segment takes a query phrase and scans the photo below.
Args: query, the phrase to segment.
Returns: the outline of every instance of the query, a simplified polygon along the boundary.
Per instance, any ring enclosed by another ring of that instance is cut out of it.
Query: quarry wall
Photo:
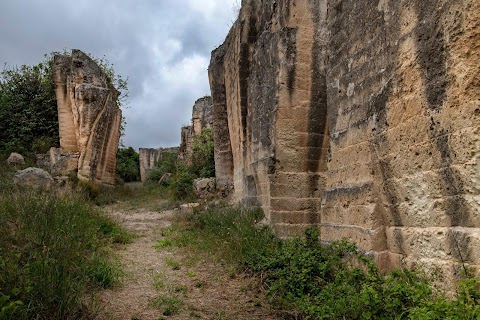
[[[212,53],[209,76],[213,102],[213,122],[217,181],[224,184],[233,183],[235,199],[249,205],[262,205],[267,218],[280,236],[297,235],[308,225],[318,226],[322,241],[349,239],[374,256],[379,266],[385,270],[404,265],[437,266],[448,276],[458,274],[461,262],[476,268],[480,265],[480,27],[480,2],[473,0],[277,0],[244,0],[238,18],[223,44]]]
[[[58,109],[61,153],[70,153],[76,163],[78,178],[111,185],[115,184],[116,172],[116,154],[119,142],[122,114],[117,102],[118,92],[114,87],[108,77],[98,64],[80,50],[72,50],[71,55],[55,55],[54,60],[53,72]]]
[[[158,163],[160,158],[163,153],[178,153],[178,148],[174,147],[172,148],[139,148],[139,159],[140,171],[141,181],[143,182],[147,181],[148,175],[150,171],[158,167]]]
[[[213,106],[212,97],[206,96],[196,100],[192,109],[192,116],[191,125],[185,126],[181,128],[181,143],[179,149],[179,160],[180,160],[186,163],[190,162],[192,147],[193,138],[201,133],[203,129],[212,128],[213,122]]]

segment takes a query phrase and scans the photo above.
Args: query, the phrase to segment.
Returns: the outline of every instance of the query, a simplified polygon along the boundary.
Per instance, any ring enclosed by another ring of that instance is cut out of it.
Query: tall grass
[[[274,306],[293,318],[300,319],[480,319],[480,279],[467,279],[460,282],[457,298],[450,300],[432,290],[430,281],[422,272],[403,269],[394,271],[386,275],[380,274],[371,260],[358,251],[354,245],[344,241],[335,242],[328,245],[321,245],[318,240],[318,230],[307,229],[304,238],[298,238],[282,241],[276,238],[270,229],[256,226],[256,222],[262,219],[261,211],[241,208],[215,207],[190,218],[190,222],[167,236],[173,245],[193,248],[234,263],[257,276]]]
[[[81,197],[72,195],[59,196],[51,193],[28,191],[13,191],[8,193],[0,193],[0,319],[76,319],[89,317],[84,306],[85,296],[95,288],[111,286],[118,278],[120,270],[110,259],[107,247],[114,242],[127,242],[130,237],[126,232],[104,216]]]

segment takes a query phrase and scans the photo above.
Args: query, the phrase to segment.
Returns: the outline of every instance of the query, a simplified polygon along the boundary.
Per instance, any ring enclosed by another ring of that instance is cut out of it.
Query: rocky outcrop
[[[216,173],[218,184],[234,182],[234,198],[247,204],[262,206],[269,221],[280,236],[296,235],[308,225],[318,225],[323,242],[348,238],[373,255],[382,269],[412,264],[437,265],[448,275],[456,274],[459,261],[474,267],[480,267],[480,174],[478,168],[480,144],[480,2],[473,0],[444,1],[438,0],[390,1],[386,0],[288,0],[270,1],[245,0],[238,19],[222,45],[212,53],[209,75],[213,101]]]
[[[42,169],[38,168],[34,168],[30,167],[16,172],[13,178],[14,183],[18,186],[39,189],[47,189],[53,187],[54,183],[53,177],[47,172]]]
[[[178,158],[181,161],[185,163],[190,163],[190,158],[192,147],[192,143],[194,135],[193,127],[191,126],[185,126],[181,128],[181,142],[179,147],[179,151]]]
[[[205,97],[198,99],[195,103],[193,107],[192,114],[192,121],[193,133],[196,135],[200,134],[203,129],[212,127],[213,118],[212,109],[212,98],[209,96],[205,96]]]
[[[209,96],[205,96],[205,97],[198,99],[195,103],[192,110],[192,125],[182,127],[181,132],[181,142],[179,150],[179,160],[186,163],[189,163],[191,156],[192,144],[194,136],[199,135],[203,129],[212,128],[213,122],[212,103],[212,98]]]
[[[118,92],[114,87],[108,77],[98,64],[80,50],[73,50],[71,55],[55,55],[53,70],[58,109],[59,119],[60,146],[63,153],[69,153],[78,154],[78,160],[77,169],[79,178],[112,185],[115,183],[116,169],[116,153],[118,148],[122,115],[117,103]]]
[[[148,175],[150,171],[158,167],[158,162],[160,158],[163,153],[178,153],[178,148],[140,148],[139,151],[140,173],[141,177],[141,181],[144,182],[147,180]]]
[[[47,154],[36,154],[36,161],[37,165],[43,168],[46,168],[53,173],[58,174],[65,175],[78,172],[78,166],[79,152],[70,152],[66,151],[61,148],[52,147]]]

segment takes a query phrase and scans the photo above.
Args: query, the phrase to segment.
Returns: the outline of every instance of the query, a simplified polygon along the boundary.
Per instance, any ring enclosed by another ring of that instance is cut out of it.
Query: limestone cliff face
[[[78,153],[78,178],[86,180],[90,180],[106,184],[114,184],[116,171],[116,154],[118,147],[120,134],[121,112],[116,102],[119,92],[115,89],[102,69],[90,58],[79,50],[73,50],[71,55],[56,55],[54,59],[54,78],[59,117],[60,145],[63,150],[67,152]]]
[[[193,138],[201,133],[203,129],[212,128],[213,122],[213,115],[212,98],[209,96],[205,96],[205,97],[198,99],[195,103],[192,109],[192,118],[191,125],[182,127],[181,132],[181,143],[179,149],[179,159],[185,163],[189,163],[191,155]]]
[[[200,134],[203,129],[212,127],[213,118],[212,111],[212,99],[210,96],[206,96],[197,100],[194,105],[192,111],[192,125],[194,134],[196,135]]]
[[[385,269],[406,264],[438,265],[448,274],[456,274],[459,260],[478,268],[480,264],[480,88],[480,2],[473,0],[446,1],[442,0],[244,0],[239,17],[222,45],[212,53],[209,75],[213,101],[216,170],[218,181],[234,182],[236,200],[263,206],[268,219],[282,237],[297,234],[307,225],[317,225],[325,242],[347,237],[375,256],[380,266]]]

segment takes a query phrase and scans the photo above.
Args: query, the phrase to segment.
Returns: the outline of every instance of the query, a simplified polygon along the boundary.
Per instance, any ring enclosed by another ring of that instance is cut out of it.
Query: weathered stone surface
[[[147,180],[148,174],[150,171],[158,167],[158,162],[160,158],[163,153],[178,153],[178,148],[174,147],[175,148],[140,148],[139,151],[140,173],[141,177],[141,181],[144,182]]]
[[[203,129],[212,127],[213,120],[212,107],[212,98],[209,96],[205,96],[205,97],[198,99],[195,103],[193,107],[192,114],[192,125],[194,134],[196,135],[200,134]]]
[[[9,155],[9,156],[7,160],[8,165],[13,166],[22,165],[26,164],[25,163],[24,157],[21,154],[13,152]]]
[[[72,50],[71,55],[55,55],[53,69],[56,95],[58,104],[60,143],[63,152],[78,153],[78,175],[80,179],[93,181],[106,184],[115,184],[116,154],[118,148],[120,133],[120,127],[122,115],[116,101],[119,93],[113,86],[111,81],[102,69],[89,57],[79,50]]]
[[[72,173],[76,173],[78,169],[79,152],[70,152],[66,151],[61,148],[52,147],[47,154],[37,154],[36,159],[37,165],[41,167],[48,168],[52,172],[56,174],[66,175]]]
[[[51,188],[54,184],[54,180],[50,174],[44,170],[39,168],[34,168],[30,167],[23,170],[17,171],[14,175],[13,179],[15,184],[19,186],[33,188]]]
[[[263,207],[268,220],[281,236],[295,235],[308,225],[317,225],[325,242],[346,237],[354,241],[364,250],[372,253],[383,270],[420,260],[450,273],[462,258],[474,267],[480,267],[478,234],[480,230],[480,172],[477,167],[480,149],[480,2],[474,0],[438,1],[305,0],[289,1],[245,0],[240,15],[223,44],[212,53],[209,75],[213,101],[213,120],[217,184],[234,182],[234,196],[238,201]]]
[[[192,148],[192,143],[194,135],[192,126],[185,126],[181,128],[181,142],[179,148],[178,159],[183,162],[188,164],[191,161],[190,157]]]
[[[180,210],[179,214],[182,215],[190,215],[194,213],[200,206],[200,203],[186,203],[188,204],[184,204],[180,205]]]
[[[216,179],[214,178],[202,178],[198,179],[195,179],[193,183],[197,197],[201,199],[209,198],[213,197],[216,193]]]
[[[179,150],[179,160],[183,162],[188,164],[191,160],[192,144],[193,138],[201,133],[203,129],[212,128],[213,122],[213,111],[212,98],[209,96],[205,96],[205,97],[198,99],[195,103],[192,109],[192,125],[182,127],[181,132],[181,142]]]

